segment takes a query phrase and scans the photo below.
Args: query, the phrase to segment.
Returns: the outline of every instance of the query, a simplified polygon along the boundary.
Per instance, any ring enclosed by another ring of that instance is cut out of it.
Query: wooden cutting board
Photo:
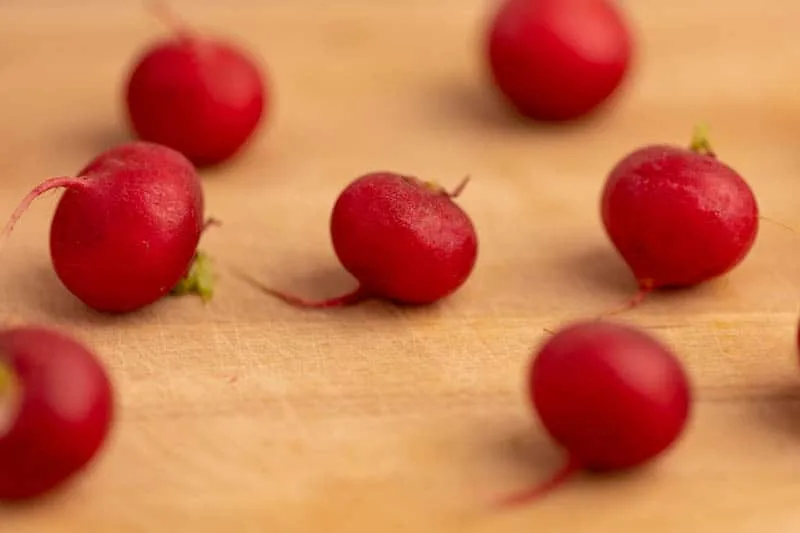
[[[486,86],[479,42],[490,2],[482,0],[284,0],[232,0],[224,2],[174,2],[174,8],[199,27],[234,37],[262,55],[274,88],[274,113],[247,153],[226,167],[204,173],[209,213],[225,223],[202,239],[220,271],[216,300],[205,306],[195,298],[169,299],[124,318],[90,313],[60,286],[48,263],[47,228],[57,194],[36,201],[4,250],[0,279],[0,307],[8,320],[56,325],[81,337],[101,354],[118,385],[119,417],[109,447],[91,469],[66,490],[34,505],[0,509],[0,530],[17,533],[292,532],[553,532],[764,533],[795,532],[800,526],[800,378],[795,342],[800,286],[800,237],[766,221],[751,255],[733,274],[695,290],[655,297],[619,319],[646,328],[673,346],[690,369],[698,398],[692,422],[682,442],[656,465],[633,475],[575,480],[539,504],[501,513],[490,508],[492,500],[538,481],[558,466],[562,455],[546,437],[525,402],[523,382],[531,351],[549,328],[614,306],[633,291],[632,280],[602,232],[598,212],[599,189],[611,165],[637,145],[652,142],[686,143],[696,121],[709,122],[717,152],[752,183],[765,216],[800,228],[800,100],[797,96],[800,4],[791,0],[627,1],[640,43],[635,74],[611,107],[590,121],[553,129],[513,121]],[[0,4],[0,213],[9,213],[26,190],[45,177],[73,173],[100,150],[125,139],[120,90],[133,54],[166,30],[142,11],[139,2],[6,0]],[[460,200],[480,231],[479,265],[463,290],[440,305],[413,311],[375,302],[344,310],[316,312],[294,310],[251,290],[226,273],[231,266],[249,270],[265,281],[310,296],[330,296],[354,286],[332,254],[326,222],[336,194],[351,178],[375,169],[393,169],[453,185],[468,173],[474,179]]]

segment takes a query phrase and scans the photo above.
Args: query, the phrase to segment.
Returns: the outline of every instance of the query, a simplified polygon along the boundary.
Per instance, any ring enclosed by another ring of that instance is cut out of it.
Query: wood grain
[[[686,142],[696,121],[710,122],[717,151],[751,181],[766,216],[800,227],[800,101],[796,98],[800,5],[792,1],[626,1],[641,44],[634,76],[613,105],[590,121],[554,129],[526,125],[510,117],[486,87],[480,59],[480,31],[491,3],[477,0],[327,1],[232,0],[225,3],[175,1],[175,7],[199,27],[234,36],[265,58],[275,91],[275,108],[268,124],[242,158],[204,176],[210,214],[225,221],[203,239],[221,271],[217,298],[208,307],[191,298],[169,299],[131,316],[112,318],[88,312],[59,285],[47,262],[47,225],[57,195],[39,200],[30,211],[3,252],[0,299],[8,320],[54,324],[85,338],[102,355],[118,385],[120,417],[110,444],[98,463],[67,490],[35,505],[0,509],[0,529],[16,533],[253,532],[525,532],[616,533],[622,531],[760,533],[795,532],[800,525],[800,381],[795,344],[800,274],[800,242],[797,235],[766,222],[751,256],[733,274],[695,290],[657,296],[622,319],[649,329],[674,346],[691,370],[699,399],[690,429],[677,448],[651,469],[615,479],[579,479],[537,506],[496,514],[489,506],[493,499],[540,480],[562,460],[527,408],[521,384],[531,350],[548,327],[613,306],[633,291],[632,281],[602,233],[597,212],[598,194],[608,168],[628,150],[648,141]],[[0,7],[0,213],[9,213],[26,190],[44,177],[73,172],[98,151],[125,138],[120,92],[125,71],[139,47],[165,30],[141,11],[137,2],[5,0]],[[475,178],[460,201],[473,217],[482,240],[479,265],[465,289],[439,306],[411,311],[373,302],[352,309],[327,312],[299,312],[253,292],[225,273],[230,266],[248,269],[269,282],[309,295],[330,296],[353,285],[334,260],[327,235],[328,210],[341,187],[362,172],[385,167],[454,184],[467,173]]]

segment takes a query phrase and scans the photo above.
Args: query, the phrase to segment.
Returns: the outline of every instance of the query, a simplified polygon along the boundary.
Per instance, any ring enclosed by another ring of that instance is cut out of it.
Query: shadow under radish
[[[602,294],[606,303],[604,307],[596,310],[598,315],[610,318],[620,316],[639,308],[646,307],[654,300],[658,300],[659,306],[668,308],[677,301],[692,299],[700,300],[717,292],[728,283],[728,278],[724,276],[695,286],[685,287],[663,287],[652,290],[640,290],[630,270],[622,259],[610,245],[606,246],[598,245],[579,249],[571,253],[564,253],[557,260],[557,267],[562,269],[567,283],[572,283],[593,294]]]
[[[265,299],[265,305],[285,307],[303,313],[311,313],[324,314],[349,312],[367,316],[371,322],[396,319],[397,315],[436,316],[447,306],[449,300],[458,296],[454,294],[436,302],[418,305],[392,301],[364,292],[363,296],[356,293],[359,288],[359,282],[339,265],[333,264],[288,275],[259,274],[257,269],[226,264],[220,270],[235,283],[256,295]],[[302,305],[288,301],[298,299],[308,303],[326,302],[341,299],[344,303],[319,306]]]
[[[484,131],[489,127],[505,130],[545,133],[549,135],[560,134],[567,136],[584,128],[589,124],[600,121],[609,111],[604,107],[583,117],[565,121],[537,121],[523,115],[506,102],[503,96],[487,80],[483,85],[460,78],[451,77],[435,79],[429,88],[429,113],[425,116],[430,116],[438,125],[456,123],[460,125],[467,123]]]
[[[608,246],[595,245],[587,247],[582,247],[573,251],[561,254],[558,258],[559,266],[565,274],[568,279],[574,279],[576,283],[590,291],[614,293],[621,298],[632,295],[637,289],[635,280],[630,271],[614,249]]]
[[[354,291],[358,286],[358,282],[348,273],[338,265],[332,264],[309,270],[297,271],[281,275],[251,266],[241,266],[229,264],[219,265],[223,274],[243,285],[253,293],[259,294],[283,305],[289,305],[278,298],[266,292],[263,288],[292,295],[305,300],[318,301],[336,297]]]
[[[506,129],[511,128],[523,130],[531,127],[532,123],[508,106],[489,88],[484,88],[454,80],[440,80],[438,84],[431,87],[430,102],[435,113],[448,122],[456,122],[460,124],[467,122],[477,127],[484,128],[488,126]]]
[[[800,368],[798,368],[796,379],[790,380],[773,387],[769,392],[761,396],[751,398],[747,398],[748,409],[753,420],[763,426],[770,432],[776,432],[788,437],[800,444]]]
[[[310,300],[321,300],[334,297],[351,292],[357,288],[358,283],[350,274],[337,264],[331,264],[314,269],[301,272],[296,272],[292,275],[276,281],[280,281],[281,287],[274,287],[297,295]]]
[[[50,505],[59,506],[76,497],[74,491],[80,487],[76,486],[72,485],[80,485],[82,480],[77,479],[70,480],[62,486],[57,487],[43,494],[33,497],[24,499],[0,501],[0,521],[5,522],[10,519],[23,519],[28,516],[33,512],[41,512],[41,509]]]
[[[17,279],[25,279],[24,282],[12,284],[4,290],[9,301],[25,301],[27,310],[13,309],[7,310],[13,319],[27,321],[41,319],[49,321],[59,326],[73,326],[114,327],[121,320],[131,321],[133,317],[150,313],[152,308],[161,302],[156,302],[140,310],[123,314],[105,313],[92,309],[71,293],[67,289],[59,280],[49,261],[36,264],[26,264],[24,270],[11,275]]]
[[[581,469],[580,464],[571,461],[569,455],[542,433],[529,428],[527,432],[517,431],[502,436],[488,446],[485,451],[493,457],[484,461],[494,461],[497,468],[515,472],[516,482],[505,490],[491,495],[486,503],[488,508],[503,512],[540,504],[562,492],[590,484],[599,484],[630,483],[649,475],[653,475],[658,465],[645,465],[627,470],[600,472]]]
[[[546,475],[563,462],[563,453],[550,441],[533,427],[527,425],[504,434],[492,436],[486,443],[485,451],[491,455],[491,461],[497,463],[504,469],[509,469],[522,473],[533,482]]]

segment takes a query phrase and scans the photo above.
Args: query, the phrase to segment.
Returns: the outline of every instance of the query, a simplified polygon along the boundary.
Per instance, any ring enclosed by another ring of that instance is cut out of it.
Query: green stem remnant
[[[452,192],[449,192],[437,182],[433,181],[426,181],[413,177],[406,177],[407,180],[414,182],[431,191],[437,194],[441,194],[453,198],[458,197],[463,192],[472,177],[466,176],[453,190]]]
[[[175,296],[180,296],[190,294],[198,294],[205,303],[212,299],[214,290],[214,275],[209,256],[204,252],[198,251],[194,258],[187,274],[172,290],[171,294]]]
[[[467,175],[462,180],[455,188],[452,192],[448,193],[451,198],[455,198],[459,196],[463,191],[471,180],[471,176]]]
[[[204,221],[201,232],[202,234],[210,228],[214,226],[218,227],[222,225],[222,222],[218,219],[211,217],[210,217]]]
[[[20,386],[12,368],[6,363],[0,362],[0,437],[10,429],[11,423],[16,414],[19,404],[19,392]]]
[[[690,146],[691,150],[699,154],[712,157],[716,157],[716,155],[712,148],[709,138],[709,128],[707,124],[701,123],[696,126],[694,130]]]

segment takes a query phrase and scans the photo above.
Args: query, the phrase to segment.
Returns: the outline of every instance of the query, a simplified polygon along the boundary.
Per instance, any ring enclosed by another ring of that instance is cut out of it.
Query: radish
[[[797,329],[795,329],[795,342],[797,342],[797,348],[799,352],[800,350],[800,322],[798,322],[797,325]]]
[[[633,40],[627,23],[611,0],[504,0],[490,22],[485,43],[486,59],[493,84],[506,101],[521,114],[534,120],[549,121],[563,121],[579,118],[597,109],[615,93],[629,72],[632,54]]]
[[[358,177],[344,189],[335,203],[330,221],[330,231],[334,249],[341,263],[360,283],[356,289],[344,295],[321,301],[310,301],[266,287],[249,278],[250,282],[268,293],[296,306],[321,308],[352,305],[369,298],[380,298],[402,304],[417,305],[430,304],[453,293],[468,279],[476,261],[478,245],[476,231],[469,216],[453,201],[467,185],[467,178],[451,193],[434,183],[424,182],[415,177],[389,172],[375,172]]]
[[[54,270],[67,289],[88,306],[99,311],[122,313],[135,310],[154,302],[172,290],[190,269],[203,228],[204,197],[200,180],[191,163],[179,153],[167,147],[143,142],[132,142],[112,148],[96,157],[75,177],[52,178],[35,187],[23,200],[10,219],[2,234],[5,239],[35,198],[53,189],[66,189],[57,206],[50,228],[50,253]]]
[[[154,43],[136,58],[128,79],[125,93],[129,125],[139,139],[165,145],[181,152],[197,166],[207,166],[222,163],[237,154],[251,138],[267,113],[267,85],[265,75],[252,57],[232,43],[216,38],[202,36],[176,21],[173,14],[167,12],[162,3],[156,2],[152,8],[160,10],[160,16],[174,28],[175,36]]]
[[[19,327],[0,331],[0,501],[25,500],[40,496],[61,486],[87,467],[99,452],[110,432],[114,415],[113,392],[109,378],[96,356],[76,340],[53,330],[37,327]]]
[[[601,212],[603,223],[608,236],[633,273],[639,285],[639,292],[625,308],[638,304],[653,289],[690,287],[727,273],[744,260],[755,241],[759,226],[759,210],[752,189],[737,172],[718,159],[711,147],[704,127],[699,127],[689,148],[665,145],[652,145],[637,149],[620,161],[611,171],[602,193]]]
[[[528,378],[530,399],[546,432],[569,454],[564,466],[551,478],[530,490],[509,499],[506,503],[522,503],[542,496],[566,481],[581,469],[598,472],[620,471],[645,465],[665,453],[682,435],[690,415],[692,395],[688,378],[679,360],[665,345],[641,331],[626,325],[598,321],[575,322],[563,327],[544,342],[533,359]]]

